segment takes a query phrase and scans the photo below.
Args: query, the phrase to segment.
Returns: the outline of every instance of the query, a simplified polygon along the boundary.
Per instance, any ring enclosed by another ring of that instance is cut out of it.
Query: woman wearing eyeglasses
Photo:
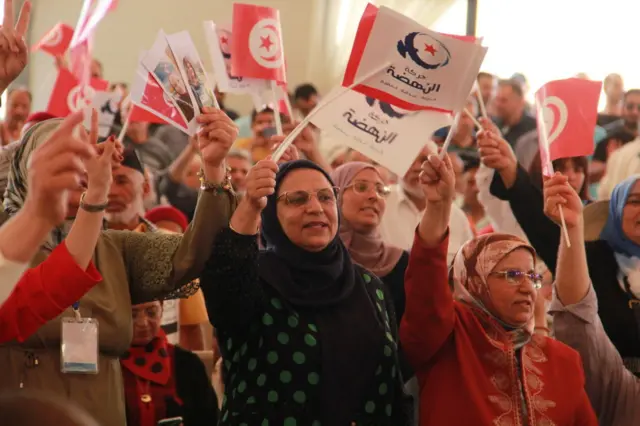
[[[336,198],[338,190],[322,168],[307,160],[297,160],[278,166],[271,160],[262,160],[251,170],[246,179],[247,191],[231,221],[230,226],[219,234],[215,244],[216,256],[210,259],[201,278],[201,287],[204,293],[211,322],[216,329],[224,364],[225,396],[219,425],[320,425],[343,426],[360,425],[395,426],[408,424],[409,406],[405,408],[397,352],[396,324],[393,304],[383,284],[374,274],[353,262],[338,234],[340,224]],[[256,234],[261,219],[260,232],[267,250],[259,251]]]
[[[420,383],[420,425],[598,425],[584,389],[585,382],[579,354],[564,344],[534,332],[535,326],[534,308],[542,278],[535,270],[535,250],[524,241],[514,236],[496,233],[482,236],[465,243],[454,259],[451,273],[453,293],[450,286],[447,265],[448,227],[451,206],[455,195],[453,171],[448,156],[441,160],[432,154],[423,165],[420,179],[427,201],[427,206],[415,236],[405,280],[407,303],[400,329],[402,347],[414,369]]]
[[[404,275],[408,262],[408,253],[399,248],[385,243],[382,239],[378,228],[386,206],[386,199],[390,191],[376,167],[372,164],[360,162],[352,162],[343,165],[334,170],[331,175],[336,186],[340,188],[338,204],[341,216],[339,234],[351,257],[354,262],[372,272],[382,280],[391,294],[398,322],[404,312],[405,299],[404,292]]]

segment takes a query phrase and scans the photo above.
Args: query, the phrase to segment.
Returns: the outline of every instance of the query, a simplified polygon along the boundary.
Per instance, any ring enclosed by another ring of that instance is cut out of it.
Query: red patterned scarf
[[[172,373],[171,368],[171,361],[169,357],[168,344],[166,334],[160,328],[155,338],[145,346],[131,346],[129,350],[121,357],[121,365],[138,377],[160,385],[165,385],[168,383]]]

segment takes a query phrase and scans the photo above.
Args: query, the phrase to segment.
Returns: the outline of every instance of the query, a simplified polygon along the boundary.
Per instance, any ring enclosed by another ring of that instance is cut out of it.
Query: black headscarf
[[[333,187],[332,178],[321,168],[308,160],[298,160],[281,165],[277,174],[275,192],[268,199],[268,203],[262,213],[261,235],[266,246],[259,259],[259,273],[261,278],[279,293],[290,304],[314,317],[320,336],[322,356],[321,395],[320,408],[322,424],[341,426],[350,425],[357,413],[364,405],[363,399],[380,359],[384,342],[384,333],[376,318],[373,304],[366,291],[364,279],[353,264],[347,249],[343,244],[336,229],[336,235],[322,251],[310,252],[292,243],[284,232],[277,216],[277,196],[279,188],[287,174],[296,169],[311,169],[322,173]]]

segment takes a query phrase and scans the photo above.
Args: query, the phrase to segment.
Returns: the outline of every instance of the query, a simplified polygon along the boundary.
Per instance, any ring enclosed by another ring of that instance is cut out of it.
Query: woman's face
[[[506,277],[495,275],[493,273],[513,270],[527,273],[531,272],[535,272],[533,255],[527,249],[519,248],[510,253],[498,263],[487,279],[491,300],[496,311],[492,313],[509,325],[518,326],[523,325],[529,321],[534,313],[534,308],[537,297],[537,291],[533,283],[528,277],[524,277],[519,285],[508,282]]]
[[[564,162],[562,169],[558,171],[567,176],[570,186],[579,194],[585,182],[585,171],[576,167],[576,163],[572,159],[568,159],[568,160]]]
[[[133,333],[132,345],[139,346],[148,344],[157,334],[161,325],[161,320],[163,311],[162,307],[162,303],[158,301],[135,305],[132,307]]]
[[[629,194],[627,201],[623,210],[622,223],[622,230],[626,237],[633,241],[635,243],[640,245],[640,179],[633,186]]]
[[[385,187],[385,184],[376,170],[369,168],[359,172],[349,184],[348,188],[343,193],[342,198],[341,211],[343,218],[353,227],[356,232],[365,233],[370,232],[378,226],[384,213],[386,206],[386,200],[377,193],[376,187]]]
[[[190,83],[193,84],[197,84],[199,83],[195,70],[193,66],[190,62],[185,60],[185,66],[187,73],[188,78]]]
[[[332,190],[332,186],[323,174],[318,171],[310,169],[297,169],[290,172],[283,180],[280,186],[278,195],[277,214],[278,219],[286,236],[296,245],[308,251],[315,252],[322,250],[334,239],[338,229],[337,208],[335,197],[325,197],[327,190]],[[305,192],[311,194],[307,202],[302,202],[305,197]],[[295,203],[288,202],[287,198],[291,201],[299,201]],[[324,190],[318,195],[318,190]]]

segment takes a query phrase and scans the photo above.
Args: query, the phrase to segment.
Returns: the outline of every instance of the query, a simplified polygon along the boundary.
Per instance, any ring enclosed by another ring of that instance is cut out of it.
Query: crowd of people
[[[11,85],[29,61],[24,38],[32,5],[27,0],[14,24],[13,0],[7,0],[0,37],[0,91],[7,92],[6,118],[0,125],[0,190],[3,199],[0,238],[0,418],[14,425],[190,426],[219,425],[268,426],[591,425],[630,426],[640,422],[640,254],[640,89],[625,90],[621,76],[611,73],[603,83],[607,102],[594,131],[594,156],[554,160],[554,176],[542,176],[535,111],[527,102],[527,81],[520,73],[506,80],[482,71],[466,107],[477,114],[482,131],[464,114],[455,129],[443,128],[424,140],[424,148],[402,177],[309,125],[276,164],[269,156],[286,136],[273,136],[274,109],[268,105],[245,116],[225,107],[224,94],[216,91],[220,109],[202,107],[197,135],[190,137],[170,125],[126,121],[133,105],[123,101],[109,137],[99,138],[96,112],[85,129],[83,110],[63,118],[31,110],[31,92]],[[321,102],[315,86],[303,83],[292,93],[293,117],[281,116],[286,135]],[[477,98],[481,97],[492,119],[481,118]],[[94,58],[90,73],[101,78],[103,66]],[[450,130],[452,141],[445,155],[437,155]],[[118,82],[110,88],[126,94],[127,84]],[[67,67],[66,58],[59,57],[57,67]]]

